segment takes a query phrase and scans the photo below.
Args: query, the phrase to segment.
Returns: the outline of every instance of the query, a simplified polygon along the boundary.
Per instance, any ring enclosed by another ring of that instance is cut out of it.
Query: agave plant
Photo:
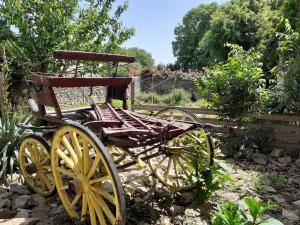
[[[27,124],[30,119],[25,115],[21,115],[15,112],[11,112],[13,113],[8,113],[0,118],[0,180],[5,183],[7,174],[12,174],[16,167],[18,160],[18,145],[22,136],[24,129],[17,126],[18,123],[22,123]]]

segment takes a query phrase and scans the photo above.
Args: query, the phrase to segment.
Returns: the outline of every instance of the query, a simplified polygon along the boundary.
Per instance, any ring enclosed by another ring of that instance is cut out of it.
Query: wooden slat
[[[104,53],[86,52],[76,51],[58,50],[54,52],[53,57],[57,59],[72,60],[77,60],[94,61],[111,62],[115,62],[132,63],[135,61],[135,57],[131,57],[122,55],[108,54]]]
[[[127,87],[130,83],[132,79],[133,78],[125,78],[121,77],[111,78],[106,77],[88,78],[77,78],[55,77],[50,77],[34,74],[31,75],[31,80],[32,80],[34,84],[39,85],[55,87],[59,88],[66,87],[64,88],[81,87],[85,87],[106,86],[115,86],[113,87],[120,86],[125,86]]]

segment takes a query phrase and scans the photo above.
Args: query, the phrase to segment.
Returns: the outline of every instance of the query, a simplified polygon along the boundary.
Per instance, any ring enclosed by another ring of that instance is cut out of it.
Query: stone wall
[[[192,79],[185,79],[180,77],[176,77],[172,76],[173,77],[167,76],[153,76],[153,78],[150,76],[141,76],[136,79],[136,88],[139,84],[139,90],[143,92],[148,92],[153,90],[155,92],[159,94],[164,94],[169,93],[176,88],[181,88],[191,93],[196,96],[200,97],[200,93]],[[154,88],[152,90],[152,84]]]

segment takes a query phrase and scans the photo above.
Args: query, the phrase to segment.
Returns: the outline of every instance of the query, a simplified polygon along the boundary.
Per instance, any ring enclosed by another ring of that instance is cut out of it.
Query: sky
[[[215,2],[222,3],[226,0],[151,0],[129,0],[129,9],[122,15],[121,19],[126,27],[134,27],[136,30],[135,36],[123,44],[123,47],[138,47],[144,49],[152,54],[156,64],[162,63],[166,64],[175,62],[172,49],[172,41],[174,41],[174,28],[181,22],[184,15],[191,9],[201,4]],[[118,0],[119,4],[125,1],[123,0]]]

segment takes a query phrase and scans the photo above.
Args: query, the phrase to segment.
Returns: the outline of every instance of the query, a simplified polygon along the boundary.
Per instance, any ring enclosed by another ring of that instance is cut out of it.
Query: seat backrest
[[[56,115],[57,118],[62,118],[62,113],[56,97],[52,87],[48,86],[45,86],[34,84],[35,94],[36,100],[37,102],[38,110],[39,111],[35,112],[32,110],[35,115],[39,118],[43,118],[46,114],[46,106],[54,108]]]

